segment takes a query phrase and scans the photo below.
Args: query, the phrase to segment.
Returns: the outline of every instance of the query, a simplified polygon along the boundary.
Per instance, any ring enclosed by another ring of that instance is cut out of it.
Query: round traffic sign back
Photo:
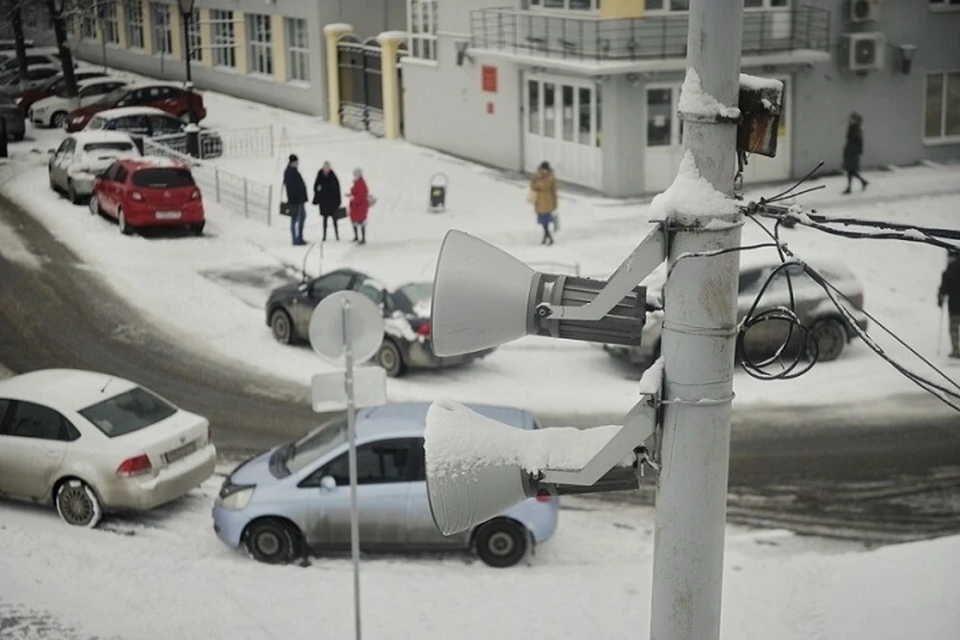
[[[384,328],[383,313],[379,306],[365,296],[355,291],[341,291],[330,295],[323,299],[313,312],[309,326],[309,337],[312,348],[323,359],[334,364],[342,364],[345,360],[346,345],[351,344],[355,363],[359,364],[374,357],[383,342]]]

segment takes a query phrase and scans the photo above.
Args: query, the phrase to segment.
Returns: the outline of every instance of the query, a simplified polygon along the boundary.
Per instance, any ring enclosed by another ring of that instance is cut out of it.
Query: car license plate
[[[196,440],[187,444],[167,452],[164,456],[167,463],[170,464],[182,459],[192,453],[196,450]]]
[[[182,215],[180,211],[157,211],[155,215],[156,219],[160,220],[173,219],[179,219]]]

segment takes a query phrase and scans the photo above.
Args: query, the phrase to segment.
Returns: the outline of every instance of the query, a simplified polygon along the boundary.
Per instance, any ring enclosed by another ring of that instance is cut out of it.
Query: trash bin
[[[430,178],[430,189],[429,206],[428,210],[431,212],[439,212],[445,210],[445,204],[448,182],[447,174],[437,173]]]

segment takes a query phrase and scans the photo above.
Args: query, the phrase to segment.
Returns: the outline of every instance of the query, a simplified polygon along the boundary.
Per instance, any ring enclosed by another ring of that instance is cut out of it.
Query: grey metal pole
[[[741,214],[704,211],[669,214],[668,218],[670,275],[666,286],[662,349],[665,354],[663,432],[657,488],[651,623],[651,640],[716,640],[720,634],[724,542],[729,463],[730,417],[733,383],[739,253],[735,251],[715,257],[678,259],[685,254],[739,248],[742,222]],[[698,73],[704,91],[727,107],[738,103],[743,0],[692,0],[689,13],[688,65]],[[736,161],[736,125],[690,120],[684,123],[683,151],[692,155],[701,176],[722,194],[732,195]]]
[[[351,538],[351,549],[354,577],[355,633],[357,640],[361,640],[361,620],[359,566],[360,557],[357,488],[357,468],[355,400],[354,391],[354,361],[350,328],[350,302],[344,299],[343,306],[343,327],[345,351],[345,385],[346,389],[349,450],[348,454],[350,490]]]

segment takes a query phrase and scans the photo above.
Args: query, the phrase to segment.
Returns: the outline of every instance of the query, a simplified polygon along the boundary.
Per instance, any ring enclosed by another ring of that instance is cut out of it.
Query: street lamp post
[[[188,117],[188,123],[185,129],[188,154],[199,159],[200,155],[199,131],[195,110],[192,79],[191,58],[192,52],[190,38],[195,0],[178,0],[179,9],[181,14],[181,20],[183,27],[184,56],[185,66],[185,85],[187,93],[188,103],[187,113]]]

